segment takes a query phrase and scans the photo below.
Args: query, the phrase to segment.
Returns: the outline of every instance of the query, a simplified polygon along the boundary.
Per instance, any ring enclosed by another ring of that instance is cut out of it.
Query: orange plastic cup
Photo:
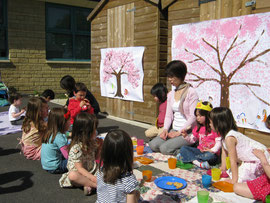
[[[142,171],[143,178],[145,176],[148,178],[144,181],[149,182],[150,182],[152,178],[152,171],[150,170],[146,170]]]
[[[138,155],[142,155],[144,150],[144,146],[137,146],[136,149]]]
[[[176,158],[169,158],[168,161],[168,165],[170,169],[175,169],[176,168],[176,164],[177,160]]]

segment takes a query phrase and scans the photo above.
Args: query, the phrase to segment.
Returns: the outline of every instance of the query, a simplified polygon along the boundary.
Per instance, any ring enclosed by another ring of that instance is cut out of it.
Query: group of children
[[[92,104],[96,105],[97,101],[92,101],[85,98],[89,92],[83,83],[74,83],[74,87],[70,87],[70,76],[66,76],[60,81],[61,86],[73,94],[67,103],[67,108],[54,108],[48,113],[48,106],[47,101],[54,98],[54,96],[33,97],[29,99],[24,119],[19,119],[25,110],[18,110],[21,103],[21,96],[10,97],[12,104],[10,108],[10,117],[17,122],[10,121],[16,125],[23,120],[22,126],[23,134],[20,142],[23,154],[29,159],[37,160],[41,158],[42,168],[50,173],[64,173],[59,181],[61,187],[84,187],[84,194],[90,194],[97,187],[97,202],[136,202],[140,195],[138,191],[139,184],[132,172],[133,168],[133,148],[130,136],[122,130],[114,130],[109,132],[103,141],[96,137],[98,121],[94,114],[99,112],[99,105],[93,108]],[[199,167],[209,169],[211,165],[216,164],[221,152],[221,171],[226,171],[226,157],[229,157],[231,168],[226,172],[229,176],[227,181],[233,184],[235,193],[251,198],[264,201],[266,196],[270,193],[270,167],[269,163],[270,157],[268,150],[265,146],[245,136],[237,131],[237,126],[230,109],[223,107],[213,108],[209,102],[200,102],[196,106],[194,113],[196,117],[197,124],[191,131],[191,127],[181,131],[181,136],[190,143],[198,143],[197,147],[189,146],[182,146],[177,156],[182,162],[191,162]],[[159,83],[152,88],[151,93],[159,104],[159,115],[157,119],[156,126],[146,131],[146,136],[152,138],[161,133],[166,112],[167,89],[163,84]],[[68,137],[71,140],[69,144]]]
[[[18,110],[21,104],[22,95],[16,94],[19,96],[10,99],[12,104],[9,110],[13,112],[12,108],[17,108],[16,113],[9,113],[18,120],[16,125],[19,125],[19,121],[22,121],[22,136],[20,140],[21,150],[24,155],[27,159],[40,160],[43,169],[52,174],[62,174],[59,183],[61,187],[83,187],[85,196],[91,194],[93,190],[97,190],[97,202],[136,202],[140,196],[137,189],[139,184],[132,172],[133,166],[133,146],[130,136],[125,132],[121,130],[114,130],[109,132],[104,140],[97,138],[98,120],[94,114],[99,112],[99,106],[96,100],[94,102],[96,109],[94,109],[90,101],[85,97],[89,92],[83,83],[74,83],[73,87],[66,85],[66,81],[74,79],[69,76],[64,76],[59,84],[67,90],[72,88],[73,96],[68,99],[67,107],[56,107],[50,110],[48,108],[48,102],[55,97],[42,94],[42,97],[33,97],[29,99],[26,110]],[[25,117],[19,118],[25,112]]]
[[[179,160],[185,163],[191,162],[196,165],[202,168],[209,169],[211,165],[217,164],[221,153],[221,166],[220,168],[225,177],[230,177],[225,180],[235,185],[234,186],[234,191],[235,193],[246,197],[265,201],[266,196],[270,193],[270,149],[268,149],[262,144],[249,138],[238,131],[234,118],[230,109],[225,107],[219,107],[213,108],[209,102],[203,102],[201,101],[197,103],[194,113],[197,125],[191,131],[190,127],[181,131],[181,135],[191,144],[197,143],[197,146],[182,146],[178,152],[177,157]],[[158,121],[164,122],[164,118],[166,113],[166,95],[168,91],[164,85],[159,83],[152,87],[151,93],[156,101],[159,103],[159,112]],[[151,139],[155,136],[159,135],[162,130],[163,125],[161,125],[150,128],[144,134]],[[226,171],[226,157],[229,157],[231,169]],[[265,123],[266,127],[270,128],[270,117],[269,115]],[[159,91],[155,91],[157,86],[162,87]]]

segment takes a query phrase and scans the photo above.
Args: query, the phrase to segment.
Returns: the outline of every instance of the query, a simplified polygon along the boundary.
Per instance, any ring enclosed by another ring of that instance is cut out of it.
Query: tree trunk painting
[[[196,89],[200,98],[206,100],[210,97],[213,98],[213,102],[214,106],[222,106],[231,108],[237,114],[242,113],[244,107],[249,105],[252,98],[258,105],[270,109],[270,85],[269,81],[270,75],[269,67],[270,61],[270,13],[264,13],[210,21],[176,26],[173,26],[172,59],[177,60],[182,60],[187,63],[188,73],[186,80],[192,84]]]
[[[142,85],[143,79],[142,62],[142,58],[144,50],[144,47],[129,47],[127,48],[115,48],[101,49],[102,58],[100,72],[100,80],[101,92],[102,96],[107,96],[115,98],[122,98],[126,100],[142,101]]]

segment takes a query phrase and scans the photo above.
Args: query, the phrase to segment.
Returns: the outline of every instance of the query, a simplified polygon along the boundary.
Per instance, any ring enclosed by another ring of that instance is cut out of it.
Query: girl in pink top
[[[165,85],[161,83],[158,83],[154,85],[151,90],[151,94],[153,95],[154,99],[158,104],[159,102],[159,114],[156,123],[156,125],[152,127],[145,131],[146,138],[147,137],[151,138],[155,137],[163,131],[164,121],[166,112],[167,102],[167,95],[168,91],[166,86]]]
[[[211,130],[209,118],[209,114],[212,109],[212,105],[208,102],[201,102],[201,101],[197,103],[194,113],[196,117],[197,121],[197,126],[193,129],[192,133],[189,137],[186,130],[182,131],[182,134],[185,139],[192,144],[199,141],[198,147],[196,148],[189,146],[183,146],[180,150],[180,154],[178,154],[178,159],[180,159],[184,162],[191,162],[196,165],[202,168],[209,169],[210,167],[209,163],[214,165],[218,159],[218,156],[220,152],[221,144],[221,137],[215,132]]]

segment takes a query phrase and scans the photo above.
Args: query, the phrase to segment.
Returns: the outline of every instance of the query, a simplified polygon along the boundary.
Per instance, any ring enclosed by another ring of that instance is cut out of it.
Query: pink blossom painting
[[[142,59],[144,51],[144,47],[125,47],[123,48],[113,48],[101,49],[100,79],[101,95],[107,97],[124,99],[125,100],[138,101],[142,102],[143,100],[142,86],[143,82],[143,76]]]
[[[264,13],[260,14],[250,15],[224,19],[207,21],[196,23],[173,26],[172,49],[172,60],[182,60],[187,64],[188,70],[188,74],[186,80],[194,86],[202,100],[211,100],[214,106],[224,106],[228,107],[232,110],[238,125],[238,126],[256,129],[269,132],[265,127],[265,115],[270,114],[270,17],[270,13]]]

